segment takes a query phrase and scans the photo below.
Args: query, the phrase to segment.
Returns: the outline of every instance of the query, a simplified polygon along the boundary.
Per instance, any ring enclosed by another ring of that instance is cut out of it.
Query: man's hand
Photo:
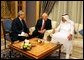
[[[29,37],[28,33],[25,33],[25,36]]]
[[[42,33],[42,30],[37,31],[40,33]]]
[[[42,34],[47,30],[45,28],[44,30],[37,31]]]
[[[54,27],[52,33],[54,34],[55,33],[55,29]]]
[[[68,37],[68,40],[72,40],[72,35],[71,33]]]
[[[43,34],[46,30],[45,28],[43,31]]]
[[[28,35],[33,35],[30,33],[28,33]]]

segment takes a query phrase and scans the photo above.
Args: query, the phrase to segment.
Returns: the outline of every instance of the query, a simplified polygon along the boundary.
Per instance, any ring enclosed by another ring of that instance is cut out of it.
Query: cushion
[[[83,29],[83,24],[75,23],[75,31],[76,31],[78,35],[76,35],[77,37],[82,38],[82,36],[79,31],[82,29]],[[78,30],[78,31],[77,32],[77,30]]]
[[[56,28],[56,21],[51,21],[52,25],[52,28]]]
[[[78,47],[83,48],[83,39],[81,38],[75,38],[73,41],[73,46],[74,46]]]
[[[6,21],[5,19],[3,25],[4,23],[4,27],[6,32],[10,32],[11,30],[11,26],[12,20],[8,19]]]
[[[83,36],[83,29],[78,32]]]

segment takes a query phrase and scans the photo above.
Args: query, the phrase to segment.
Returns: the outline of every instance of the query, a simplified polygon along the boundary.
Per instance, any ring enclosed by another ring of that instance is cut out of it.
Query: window
[[[22,1],[18,1],[18,13],[21,9],[22,11]]]

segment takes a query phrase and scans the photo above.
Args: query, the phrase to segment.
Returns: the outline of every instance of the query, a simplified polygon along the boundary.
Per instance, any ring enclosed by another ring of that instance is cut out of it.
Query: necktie
[[[24,26],[22,20],[21,21],[22,27],[22,31],[24,31]]]
[[[45,20],[44,23],[41,28],[41,30],[43,30],[45,26]]]

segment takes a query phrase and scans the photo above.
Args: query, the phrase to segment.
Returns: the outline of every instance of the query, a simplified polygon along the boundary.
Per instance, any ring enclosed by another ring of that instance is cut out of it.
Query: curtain
[[[10,13],[10,17],[13,18],[15,18],[15,1],[7,1],[7,3],[8,9]]]
[[[15,8],[16,10],[15,5],[15,1],[1,1],[1,18],[15,18]]]
[[[11,14],[11,1],[7,1],[8,10],[10,11]]]
[[[48,15],[50,13],[55,3],[55,1],[41,1],[41,9],[42,7],[41,11],[42,9],[41,13],[46,12]]]
[[[9,18],[10,16],[10,12],[7,5],[7,1],[1,1],[1,18]]]

